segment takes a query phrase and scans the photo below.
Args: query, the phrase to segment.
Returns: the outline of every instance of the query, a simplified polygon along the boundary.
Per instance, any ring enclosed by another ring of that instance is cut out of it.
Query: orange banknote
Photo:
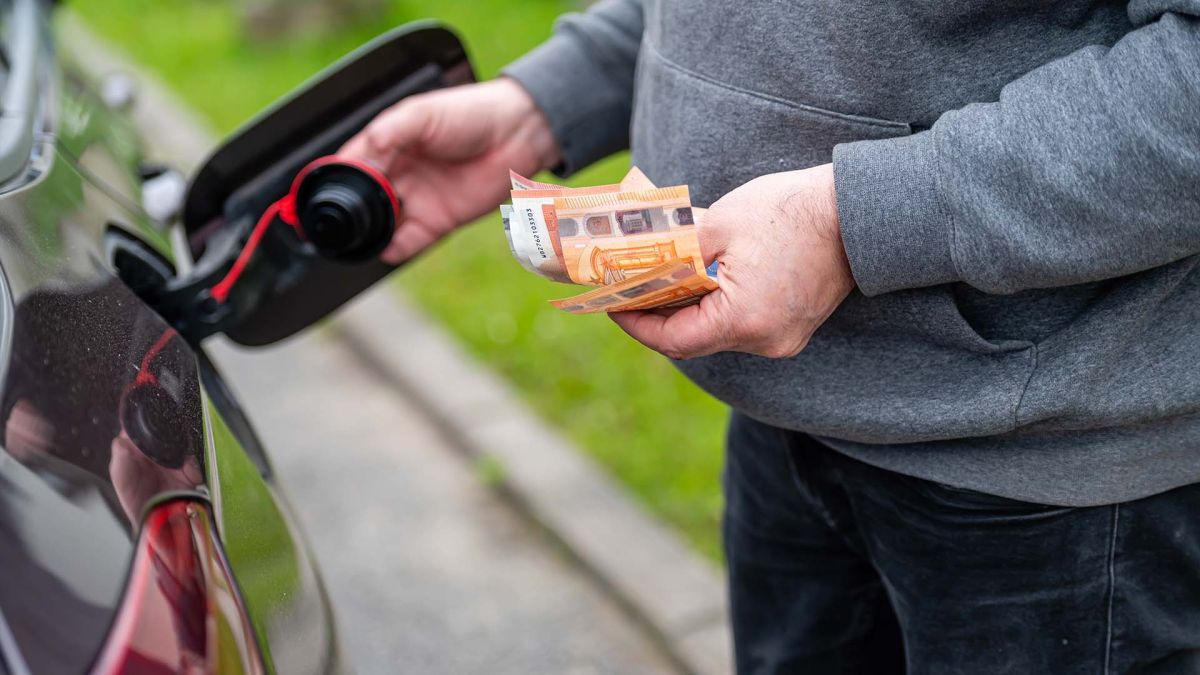
[[[571,284],[572,279],[566,272],[557,236],[550,228],[545,207],[552,205],[555,198],[567,195],[607,194],[620,191],[626,183],[576,188],[571,188],[533,181],[510,170],[512,205],[508,207],[510,227],[505,229],[509,244],[515,258],[526,268],[552,280]],[[646,177],[638,170],[634,176]]]
[[[704,270],[687,186],[560,197],[553,202],[554,229],[557,234],[566,272],[574,282],[586,285],[611,285],[669,262],[680,261],[691,264],[694,271]]]
[[[718,287],[714,276],[706,276],[695,223],[703,210],[692,208],[687,186],[658,188],[635,166],[619,184],[576,188],[569,188],[533,181],[510,171],[513,204],[502,208],[509,245],[515,258],[528,269],[553,280],[600,287],[572,298],[552,302],[556,307],[575,313],[582,313],[676,306],[692,303]]]
[[[713,279],[695,272],[690,265],[682,261],[674,261],[657,267],[637,276],[569,298],[552,301],[554,307],[576,314],[623,311],[656,307],[667,307],[680,306],[697,302],[704,295],[717,289],[718,285]]]

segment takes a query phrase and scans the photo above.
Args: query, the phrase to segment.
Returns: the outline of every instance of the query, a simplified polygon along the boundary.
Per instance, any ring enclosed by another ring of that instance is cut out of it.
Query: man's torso
[[[1138,497],[1200,479],[1195,447],[1200,440],[1200,341],[1192,336],[1200,308],[1200,278],[1194,258],[1132,276],[1075,287],[1029,291],[1009,296],[988,295],[961,283],[869,297],[854,292],[797,358],[777,361],[741,354],[721,354],[680,364],[685,373],[719,398],[758,420],[822,436],[829,444],[870,463],[922,477],[1029,501],[1084,505]],[[768,2],[717,3],[700,0],[647,0],[632,130],[634,162],[659,184],[689,183],[696,203],[705,206],[754,176],[826,163],[838,143],[885,138],[923,131],[947,110],[997,99],[1002,86],[1044,63],[1090,45],[1110,45],[1131,29],[1123,4],[1086,2]]]

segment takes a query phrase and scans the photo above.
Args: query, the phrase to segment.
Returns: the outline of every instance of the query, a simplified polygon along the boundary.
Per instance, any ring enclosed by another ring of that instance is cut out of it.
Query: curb
[[[728,615],[723,579],[715,566],[685,545],[676,534],[645,513],[629,496],[579,449],[543,423],[502,380],[483,367],[450,336],[385,283],[344,307],[333,323],[333,331],[384,379],[423,409],[456,447],[474,459],[485,459],[498,468],[496,483],[512,503],[542,528],[655,638],[683,671],[700,675],[731,673]],[[132,75],[140,86],[131,116],[149,140],[148,155],[188,171],[199,164],[216,142],[214,132],[160,83],[91,33],[78,17],[68,11],[59,16],[59,27],[85,70],[95,77],[118,71]]]
[[[716,568],[685,545],[674,533],[650,517],[580,450],[548,427],[520,401],[508,385],[482,367],[449,336],[392,289],[386,293],[370,293],[352,302],[339,316],[334,329],[366,360],[436,421],[454,445],[499,467],[497,482],[512,500],[559,543],[656,637],[685,671],[705,675],[731,672],[724,584]]]

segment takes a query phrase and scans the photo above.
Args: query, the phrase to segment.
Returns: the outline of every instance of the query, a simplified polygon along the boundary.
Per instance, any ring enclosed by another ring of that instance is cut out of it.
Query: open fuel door
[[[462,44],[454,34],[440,25],[426,22],[404,26],[382,36],[345,57],[260,114],[222,144],[196,173],[186,197],[182,218],[195,265],[193,271],[171,283],[152,302],[191,341],[220,331],[243,345],[263,345],[283,339],[311,325],[393,270],[373,255],[356,261],[321,255],[310,242],[283,227],[268,227],[234,288],[219,303],[209,291],[233,268],[265,211],[288,194],[298,173],[318,158],[331,154],[380,112],[405,97],[424,91],[471,82],[475,77]]]

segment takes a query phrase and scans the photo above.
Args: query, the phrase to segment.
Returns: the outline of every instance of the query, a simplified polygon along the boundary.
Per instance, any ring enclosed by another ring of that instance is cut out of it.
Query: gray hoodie
[[[756,419],[812,434],[852,457],[901,473],[1025,501],[1080,506],[1130,500],[1200,480],[1200,41],[1200,0],[1054,0],[930,0],[926,3],[865,0],[602,0],[587,12],[562,18],[550,40],[507,69],[544,109],[565,152],[564,174],[628,146],[635,162],[658,184],[689,183],[696,205],[706,205],[755,176],[833,161],[842,234],[858,288],[795,358],[777,361],[733,352],[678,363],[705,390]]]

